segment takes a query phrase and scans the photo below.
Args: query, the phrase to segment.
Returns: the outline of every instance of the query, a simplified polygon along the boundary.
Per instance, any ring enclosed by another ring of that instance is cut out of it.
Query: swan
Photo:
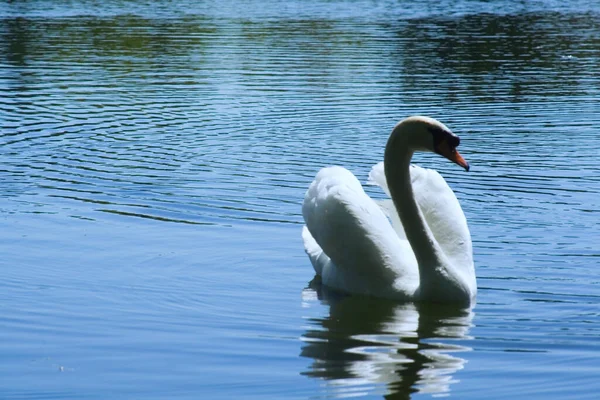
[[[371,169],[368,183],[380,186],[391,198],[377,202],[368,196],[355,176],[347,169],[337,166],[327,167],[320,170],[306,192],[302,208],[305,225],[302,230],[304,247],[314,269],[324,285],[346,293],[372,296],[404,301],[470,304],[474,299],[477,289],[471,239],[465,216],[455,195],[441,175],[436,171],[411,165],[410,161],[415,151],[430,151],[441,155],[469,171],[469,165],[456,149],[461,140],[442,123],[432,118],[421,116],[413,116],[400,121],[393,129],[385,147],[384,160]]]

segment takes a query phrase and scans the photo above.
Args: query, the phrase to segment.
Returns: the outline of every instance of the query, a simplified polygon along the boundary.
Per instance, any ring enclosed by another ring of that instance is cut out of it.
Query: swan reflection
[[[452,375],[464,367],[466,360],[460,356],[472,349],[460,343],[467,339],[473,316],[471,309],[456,306],[401,304],[381,299],[340,295],[321,285],[317,276],[303,293],[303,300],[309,304],[316,297],[331,308],[328,317],[308,319],[310,325],[302,337],[304,343],[300,355],[312,359],[312,363],[304,375],[325,380],[329,389],[341,396],[351,396],[375,390],[383,391],[389,399],[408,399],[413,392],[436,394],[448,393],[456,380]]]

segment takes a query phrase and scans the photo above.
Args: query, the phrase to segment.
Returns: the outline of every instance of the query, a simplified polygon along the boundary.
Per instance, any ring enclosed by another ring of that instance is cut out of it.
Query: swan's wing
[[[407,240],[405,232],[401,221],[399,215],[396,210],[394,203],[391,199],[378,199],[374,200],[379,206],[388,218],[392,225],[396,234],[403,240]]]
[[[315,271],[320,274],[326,285],[353,292],[371,293],[393,285],[397,281],[413,290],[418,282],[418,272],[414,255],[408,243],[398,237],[381,209],[364,191],[356,177],[346,169],[339,167],[327,167],[319,172],[307,191],[303,205],[303,214],[309,234],[304,238],[305,246],[313,264],[321,257],[319,247],[330,260],[328,268],[324,268],[326,263],[316,262]],[[315,243],[310,242],[311,237]]]
[[[455,195],[442,176],[437,171],[410,165],[411,181],[416,201],[430,229],[446,255],[455,266],[472,269],[473,262],[472,255],[472,246],[470,234],[465,216]],[[369,175],[368,183],[380,186],[389,195],[389,191],[384,172],[384,162],[374,165]],[[391,200],[385,200],[382,206],[390,214],[390,218],[396,230],[401,237],[405,237],[401,222],[399,222],[398,214]]]

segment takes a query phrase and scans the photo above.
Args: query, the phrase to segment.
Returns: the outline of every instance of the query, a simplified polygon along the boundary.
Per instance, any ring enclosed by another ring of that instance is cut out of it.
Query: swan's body
[[[476,283],[470,235],[465,217],[456,196],[441,176],[436,171],[409,165],[414,151],[435,151],[468,169],[468,165],[455,149],[459,141],[442,123],[426,117],[410,117],[398,124],[394,129],[387,144],[383,163],[375,165],[369,175],[369,183],[378,185],[392,198],[378,203],[370,198],[352,173],[341,167],[323,168],[309,187],[303,203],[303,214],[306,224],[302,234],[306,251],[316,272],[327,286],[349,293],[369,295],[407,301],[470,302],[476,294]]]

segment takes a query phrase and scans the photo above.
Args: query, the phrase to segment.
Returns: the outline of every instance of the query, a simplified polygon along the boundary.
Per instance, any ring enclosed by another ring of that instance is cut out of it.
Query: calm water
[[[401,399],[448,395],[459,399],[554,398],[593,399],[600,390],[600,74],[600,14],[586,2],[438,1],[222,1],[107,2],[24,0],[0,3],[0,399],[131,399],[332,398],[354,396]],[[320,166],[343,164],[365,182],[370,166],[381,160],[388,133],[397,121],[413,113],[438,117],[462,137],[461,152],[473,167],[469,174],[435,156],[419,156],[414,162],[440,170],[457,194],[468,218],[474,243],[479,295],[473,310],[405,304],[336,295],[318,286],[302,247],[300,206],[305,190]]]

